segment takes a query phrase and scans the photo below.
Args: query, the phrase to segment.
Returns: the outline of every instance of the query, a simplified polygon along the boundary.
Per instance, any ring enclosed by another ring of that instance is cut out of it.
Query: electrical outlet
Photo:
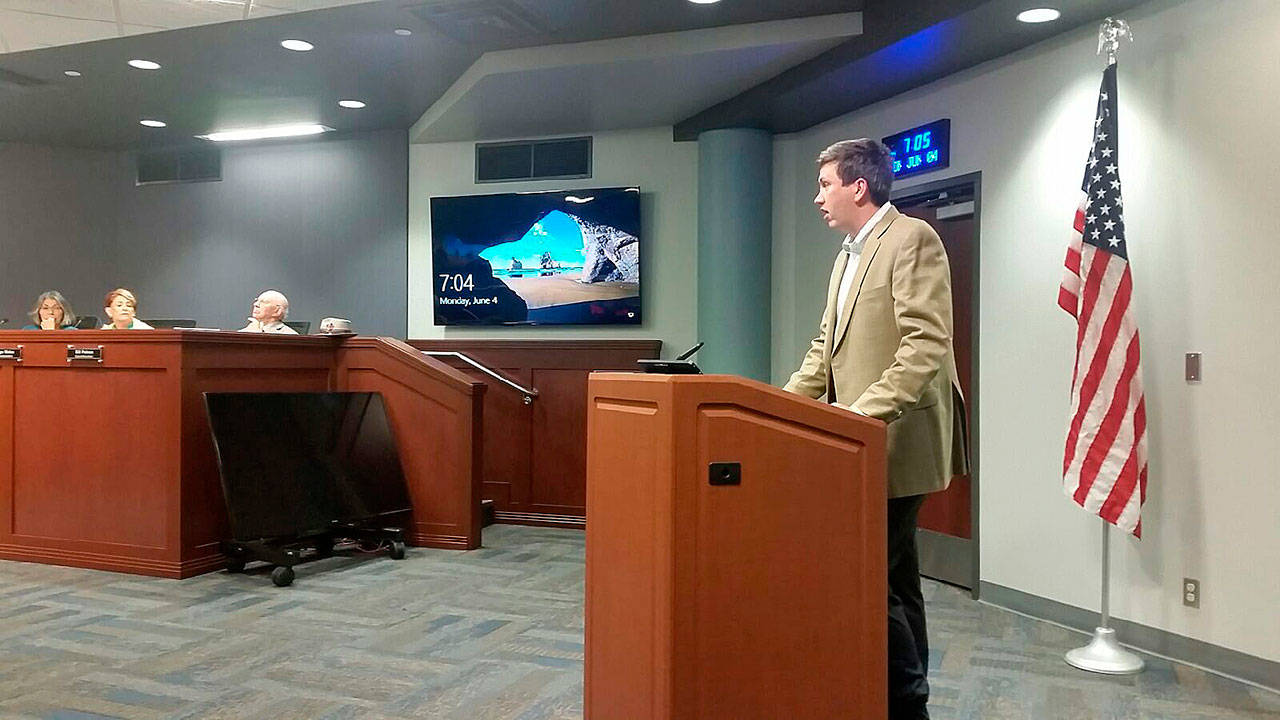
[[[1200,580],[1189,578],[1183,578],[1181,591],[1182,593],[1184,606],[1195,608],[1200,608]]]

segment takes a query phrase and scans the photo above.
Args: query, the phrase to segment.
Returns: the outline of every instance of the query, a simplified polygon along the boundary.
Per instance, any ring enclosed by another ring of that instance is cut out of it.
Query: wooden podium
[[[728,376],[595,373],[588,382],[585,714],[590,720],[747,719],[771,720],[780,718],[880,720],[886,716],[887,674],[885,430],[884,424],[746,379]]]
[[[414,513],[404,535],[410,544],[467,550],[480,546],[481,423],[484,386],[390,338],[294,336],[172,330],[149,331],[9,331],[0,333],[0,558],[181,578],[224,567],[218,543],[228,537],[225,506],[202,392],[296,392],[345,390],[382,392],[397,440]]]

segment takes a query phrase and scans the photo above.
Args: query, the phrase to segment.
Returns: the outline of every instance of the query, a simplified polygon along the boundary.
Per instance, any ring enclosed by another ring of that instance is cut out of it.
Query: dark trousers
[[[888,557],[888,650],[889,720],[928,720],[927,704],[929,689],[927,680],[928,652],[924,603],[920,583],[916,538],[917,516],[926,495],[917,495],[890,499],[888,503],[887,543]]]

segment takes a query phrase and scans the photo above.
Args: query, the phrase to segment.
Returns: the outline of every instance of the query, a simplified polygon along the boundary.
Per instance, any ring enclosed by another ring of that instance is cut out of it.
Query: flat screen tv
[[[617,187],[561,191],[430,198],[433,268],[434,317],[436,325],[550,325],[637,324],[641,322],[640,261],[641,241],[639,188]]]
[[[366,522],[406,514],[411,508],[396,444],[380,394],[365,392],[310,393],[205,393],[205,398],[233,539],[243,542],[320,533],[329,530],[333,521]]]

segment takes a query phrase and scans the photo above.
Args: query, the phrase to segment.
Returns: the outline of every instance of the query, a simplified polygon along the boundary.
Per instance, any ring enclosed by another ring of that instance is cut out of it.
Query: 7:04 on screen
[[[442,273],[437,275],[440,279],[440,292],[444,293],[449,291],[458,292],[474,290],[475,286],[473,275],[469,273],[464,274],[460,273]]]

